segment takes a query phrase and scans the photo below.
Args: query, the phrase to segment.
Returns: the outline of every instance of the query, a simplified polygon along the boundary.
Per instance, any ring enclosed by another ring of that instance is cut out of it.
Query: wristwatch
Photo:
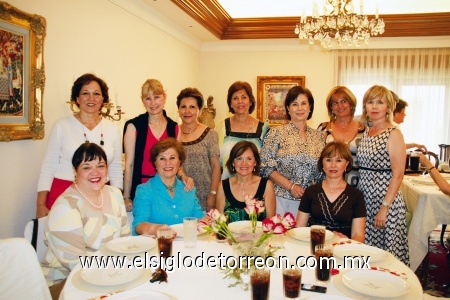
[[[210,194],[215,195],[217,194],[217,191],[212,190],[211,189]]]
[[[387,202],[388,201],[384,201],[383,200],[382,205],[388,208],[389,208],[393,205]]]

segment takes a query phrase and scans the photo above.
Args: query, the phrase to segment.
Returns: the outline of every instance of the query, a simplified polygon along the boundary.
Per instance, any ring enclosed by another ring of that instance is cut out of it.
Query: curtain
[[[430,48],[428,49],[392,49],[334,50],[334,56],[336,85],[345,85],[353,91],[358,100],[356,115],[362,114],[362,99],[366,90],[374,84],[383,85],[398,94],[400,98],[407,102],[405,121],[400,126],[407,143],[415,143],[424,144],[429,150],[439,154],[439,144],[450,144],[450,48]]]

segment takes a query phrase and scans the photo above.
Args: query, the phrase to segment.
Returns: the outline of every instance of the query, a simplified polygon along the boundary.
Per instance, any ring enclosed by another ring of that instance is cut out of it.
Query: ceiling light
[[[319,15],[317,2],[314,4],[312,17],[308,20],[303,13],[300,19],[300,23],[296,25],[294,33],[299,35],[299,39],[308,39],[310,44],[314,44],[315,40],[320,41],[322,47],[329,48],[332,46],[332,38],[334,38],[340,47],[344,41],[350,46],[354,45],[359,47],[360,41],[364,40],[365,44],[369,44],[369,37],[383,34],[385,26],[384,21],[378,17],[378,9],[377,7],[375,19],[369,21],[368,16],[363,14],[364,8],[363,0],[360,0],[360,14],[356,13],[352,0],[324,0],[323,11],[323,15]]]

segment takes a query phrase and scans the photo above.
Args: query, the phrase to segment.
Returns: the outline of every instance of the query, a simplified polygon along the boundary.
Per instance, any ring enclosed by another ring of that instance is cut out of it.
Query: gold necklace
[[[195,131],[198,126],[198,123],[196,123],[195,127],[189,132],[184,132],[181,128],[181,132],[184,134],[185,134],[189,135]],[[184,125],[181,126],[184,127]]]
[[[96,208],[102,208],[104,204],[104,199],[103,195],[102,190],[100,190],[101,204],[99,205],[97,205],[90,201],[90,200],[81,190],[75,182],[75,186],[78,191],[90,204]]]

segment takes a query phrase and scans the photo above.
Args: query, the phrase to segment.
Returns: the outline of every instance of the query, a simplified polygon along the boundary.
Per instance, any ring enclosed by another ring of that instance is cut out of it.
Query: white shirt
[[[72,158],[75,151],[86,139],[100,146],[101,136],[103,134],[104,145],[102,147],[107,156],[108,164],[108,172],[110,184],[121,189],[123,188],[123,175],[121,155],[121,146],[118,127],[111,121],[104,119],[91,131],[75,118],[72,114],[71,116],[57,120],[52,129],[50,136],[46,154],[41,169],[38,185],[38,191],[49,191],[54,178],[73,181],[75,172],[72,165]]]

